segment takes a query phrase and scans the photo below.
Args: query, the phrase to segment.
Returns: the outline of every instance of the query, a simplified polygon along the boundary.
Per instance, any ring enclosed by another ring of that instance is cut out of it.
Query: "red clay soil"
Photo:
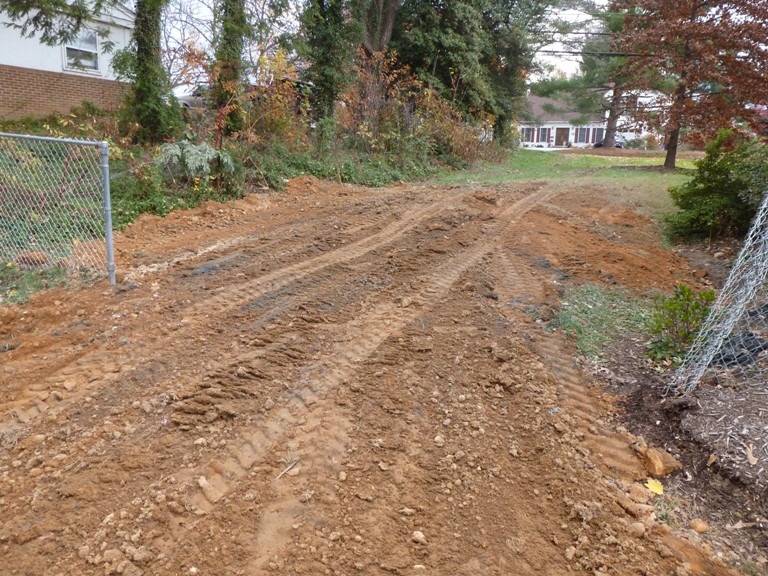
[[[116,238],[120,284],[40,294],[27,305],[0,308],[0,342],[16,342],[0,355],[0,570],[3,574],[246,575],[273,574],[400,575],[722,575],[734,573],[656,518],[651,494],[642,486],[648,475],[630,446],[634,439],[613,421],[615,400],[579,368],[573,348],[561,333],[546,334],[534,318],[557,308],[558,292],[568,282],[598,282],[669,290],[680,280],[691,282],[691,270],[672,252],[660,248],[650,222],[597,190],[590,196],[560,193],[544,184],[439,187],[402,186],[379,190],[332,185],[309,178],[293,181],[285,194],[256,195],[228,205],[210,204],[163,219],[144,217]]]

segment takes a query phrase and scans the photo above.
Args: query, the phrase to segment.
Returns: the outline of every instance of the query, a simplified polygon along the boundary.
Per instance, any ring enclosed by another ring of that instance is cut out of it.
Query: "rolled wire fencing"
[[[109,150],[107,142],[100,142],[0,133],[0,265],[15,265],[20,268],[41,270],[57,267],[99,276],[107,274],[110,282],[115,284],[115,268],[112,232],[109,180]]]
[[[763,390],[768,376],[768,193],[766,193],[741,250],[725,284],[686,356],[667,387],[667,393],[689,394],[701,381],[713,381],[721,383],[738,381],[748,387],[756,386]]]

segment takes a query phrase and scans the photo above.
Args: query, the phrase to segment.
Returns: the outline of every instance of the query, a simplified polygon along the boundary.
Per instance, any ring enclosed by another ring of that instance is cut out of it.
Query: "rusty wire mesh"
[[[88,271],[97,275],[111,272],[111,224],[109,216],[109,197],[107,148],[105,143],[4,134],[0,134],[0,263],[7,265],[11,263],[21,268],[41,270],[58,266],[71,271]]]

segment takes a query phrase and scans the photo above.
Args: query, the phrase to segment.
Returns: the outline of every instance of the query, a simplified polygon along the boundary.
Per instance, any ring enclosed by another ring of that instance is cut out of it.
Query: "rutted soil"
[[[563,335],[540,330],[567,282],[597,282],[666,290],[693,277],[691,268],[676,253],[660,248],[651,223],[605,192],[593,189],[589,195],[541,184],[443,187],[409,186],[372,190],[299,179],[283,194],[252,196],[239,202],[141,220],[116,238],[121,281],[115,289],[104,283],[80,292],[46,292],[27,305],[0,309],[0,343],[13,340],[17,345],[0,354],[0,564],[3,574],[213,574],[439,574],[443,575],[680,574],[721,575],[734,573],[657,519],[650,494],[642,485],[648,474],[630,446],[635,439],[613,421],[616,399],[592,382]]]

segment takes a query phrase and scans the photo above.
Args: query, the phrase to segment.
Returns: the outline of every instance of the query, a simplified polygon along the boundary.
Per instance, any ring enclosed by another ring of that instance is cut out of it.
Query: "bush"
[[[110,182],[112,201],[113,225],[119,229],[131,223],[143,213],[165,216],[174,210],[194,207],[207,200],[221,201],[240,196],[242,192],[243,169],[228,152],[216,150],[207,144],[196,144],[186,141],[161,146],[156,156],[147,155],[137,159],[126,153],[115,161]]]
[[[163,176],[170,180],[169,184],[175,187],[182,186],[186,188],[191,188],[198,194],[208,195],[212,193],[234,197],[238,196],[241,188],[237,181],[238,168],[231,155],[224,151],[215,149],[205,142],[198,144],[184,140],[176,143],[163,144],[155,159],[155,163],[164,169]]]
[[[715,140],[707,146],[705,158],[699,161],[693,178],[685,184],[670,189],[671,198],[681,211],[665,216],[667,231],[672,238],[692,239],[731,236],[742,237],[748,230],[752,219],[768,187],[768,147],[757,141],[742,141],[732,130],[721,131]]]
[[[654,307],[648,326],[648,331],[653,336],[648,345],[649,356],[656,362],[669,362],[676,363],[684,356],[707,316],[711,305],[715,299],[715,293],[711,290],[695,293],[688,285],[681,284],[675,288],[673,296],[655,298]]]
[[[380,154],[370,155],[352,150],[339,150],[324,152],[314,147],[304,149],[292,150],[280,143],[275,143],[266,148],[242,147],[239,152],[245,167],[253,177],[262,184],[275,189],[282,189],[286,179],[307,175],[311,175],[324,179],[375,187],[388,185],[398,181],[426,177],[433,173],[436,168],[427,164],[409,163],[402,165],[390,161],[388,157]]]
[[[369,56],[361,52],[358,60],[357,79],[349,87],[343,96],[344,106],[339,109],[339,135],[360,152],[385,156],[388,164],[404,167],[418,164],[427,165],[433,159],[455,167],[465,167],[485,156],[489,151],[496,152],[495,144],[482,141],[493,122],[493,118],[485,118],[478,127],[467,121],[455,107],[437,92],[415,77],[408,67],[399,66],[394,53],[379,53]]]
[[[652,134],[648,134],[644,136],[627,140],[624,146],[627,149],[650,150],[658,150],[660,145],[658,138]]]

